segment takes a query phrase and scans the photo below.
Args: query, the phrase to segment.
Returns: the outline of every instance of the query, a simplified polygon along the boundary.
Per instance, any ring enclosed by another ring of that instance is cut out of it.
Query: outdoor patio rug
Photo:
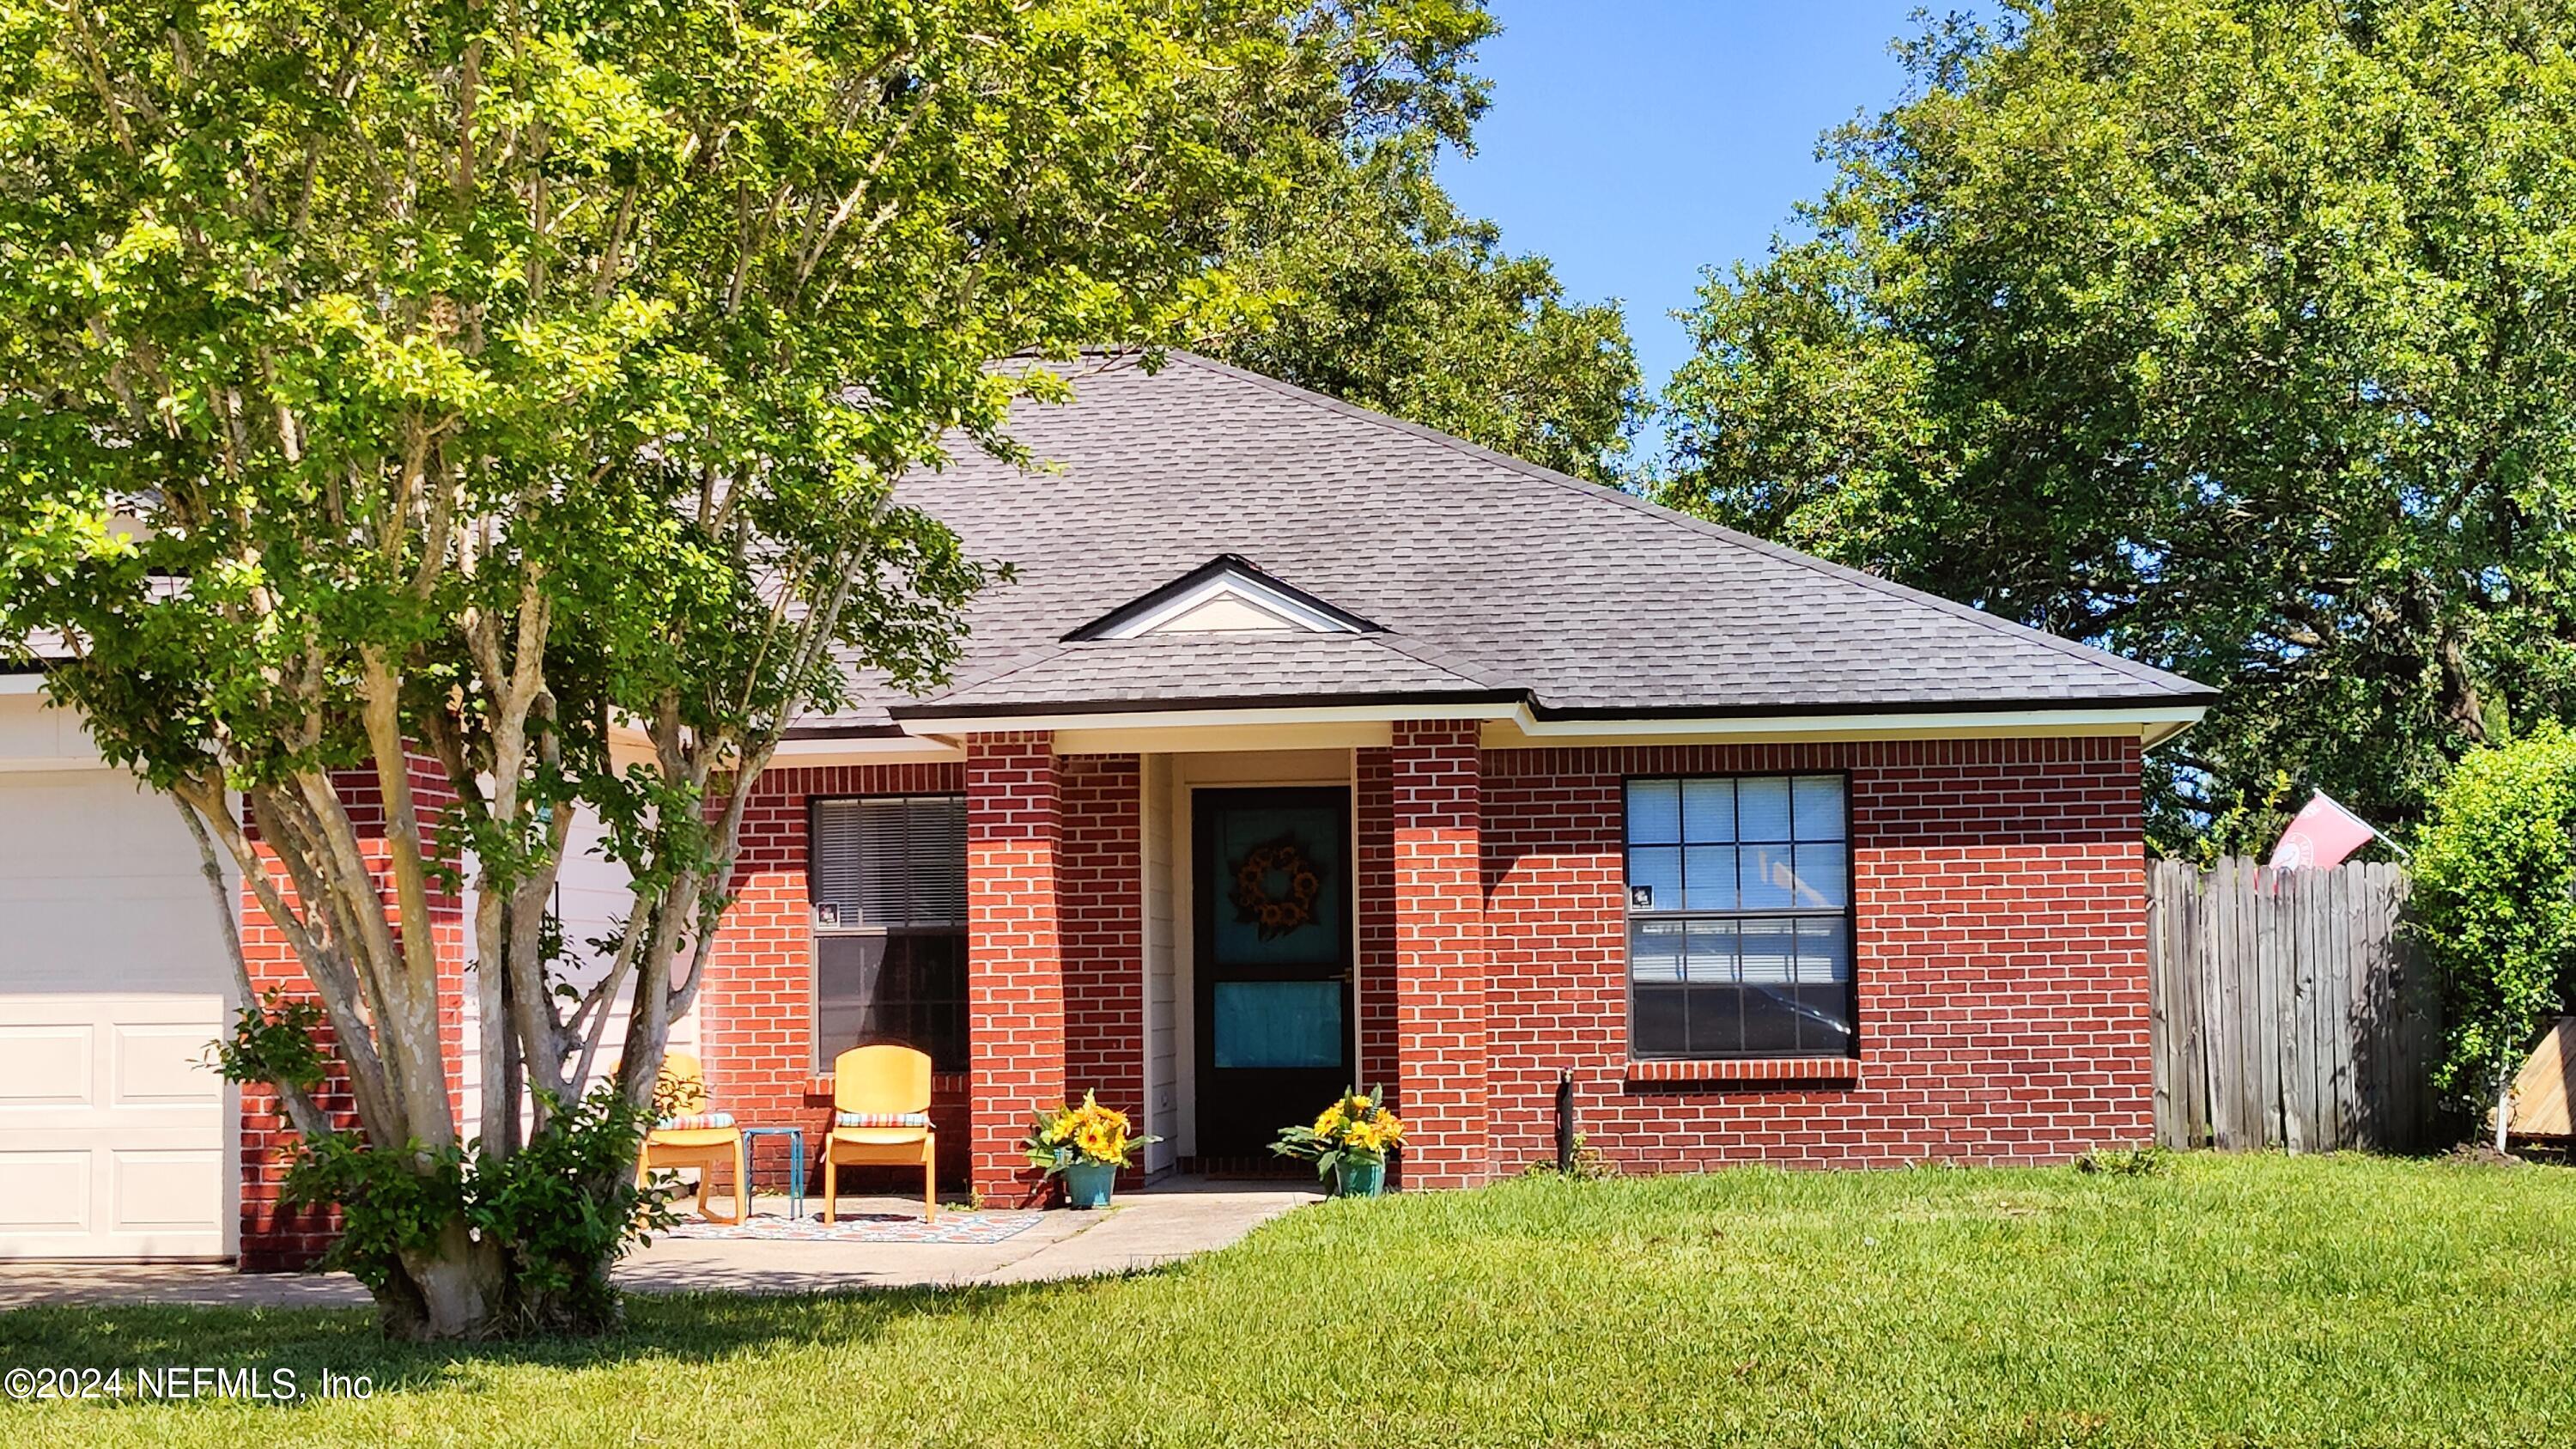
[[[1036,1211],[999,1210],[995,1211],[942,1211],[935,1223],[926,1224],[916,1215],[842,1213],[836,1223],[827,1226],[815,1214],[794,1220],[767,1213],[756,1214],[742,1225],[693,1221],[681,1223],[660,1236],[688,1240],[740,1240],[960,1244],[990,1244],[1010,1238],[1038,1223],[1043,1215]]]

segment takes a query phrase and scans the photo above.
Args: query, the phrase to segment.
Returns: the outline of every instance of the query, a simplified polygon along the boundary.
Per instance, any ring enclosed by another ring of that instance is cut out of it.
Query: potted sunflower
[[[1284,1155],[1315,1159],[1320,1176],[1333,1178],[1338,1196],[1372,1198],[1383,1194],[1387,1161],[1401,1143],[1405,1129],[1400,1117],[1383,1105],[1376,1094],[1350,1089],[1310,1124],[1285,1127],[1272,1150]]]
[[[1136,1148],[1161,1139],[1148,1135],[1131,1135],[1131,1125],[1126,1115],[1100,1105],[1088,1090],[1079,1106],[1042,1109],[1034,1115],[1031,1137],[1023,1144],[1029,1161],[1049,1175],[1063,1178],[1069,1208],[1098,1209],[1108,1206],[1118,1170],[1132,1165]]]

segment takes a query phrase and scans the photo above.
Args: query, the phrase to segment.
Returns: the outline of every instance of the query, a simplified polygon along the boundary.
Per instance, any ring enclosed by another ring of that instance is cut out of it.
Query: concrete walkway
[[[1107,1212],[1048,1211],[1038,1225],[991,1244],[857,1243],[661,1238],[618,1265],[620,1285],[643,1292],[719,1291],[785,1293],[892,1287],[1024,1283],[1112,1274],[1153,1267],[1238,1241],[1258,1225],[1320,1195],[1299,1183],[1215,1182],[1181,1179],[1125,1195]],[[52,1303],[322,1307],[363,1305],[369,1301],[363,1288],[346,1275],[239,1274],[222,1265],[57,1262],[0,1262],[0,1309]],[[843,1213],[918,1212],[918,1199],[843,1197]],[[754,1212],[785,1213],[786,1200],[761,1198]]]

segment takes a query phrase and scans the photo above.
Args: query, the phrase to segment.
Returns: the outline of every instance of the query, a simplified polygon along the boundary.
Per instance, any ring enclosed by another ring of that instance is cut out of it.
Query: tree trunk
[[[516,1327],[503,1317],[509,1305],[506,1280],[507,1256],[500,1244],[475,1240],[461,1217],[446,1223],[429,1251],[404,1251],[391,1280],[377,1296],[387,1336],[413,1341],[476,1339],[500,1336]]]
[[[2499,1155],[2506,1153],[2509,1135],[2513,1086],[2516,1078],[2511,1058],[2508,1052],[2498,1066],[2493,1147]]]

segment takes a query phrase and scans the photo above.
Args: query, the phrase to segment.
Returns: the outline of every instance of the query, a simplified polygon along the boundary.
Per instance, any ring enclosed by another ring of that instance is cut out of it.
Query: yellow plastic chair
[[[835,1122],[826,1140],[822,1222],[833,1223],[837,1196],[837,1167],[843,1165],[921,1166],[925,1222],[936,1221],[935,1132],[930,1123],[932,1063],[927,1054],[906,1046],[886,1044],[857,1047],[838,1056],[833,1063]]]
[[[710,1114],[702,1065],[696,1056],[685,1053],[667,1054],[657,1086],[657,1105],[683,1121],[710,1116],[723,1119],[719,1125],[656,1126],[645,1135],[637,1167],[637,1185],[643,1186],[651,1168],[696,1168],[699,1173],[692,1210],[708,1221],[748,1221],[748,1166],[741,1132],[727,1114]],[[708,1188],[717,1167],[729,1166],[732,1170],[734,1213],[728,1220],[708,1211]]]

